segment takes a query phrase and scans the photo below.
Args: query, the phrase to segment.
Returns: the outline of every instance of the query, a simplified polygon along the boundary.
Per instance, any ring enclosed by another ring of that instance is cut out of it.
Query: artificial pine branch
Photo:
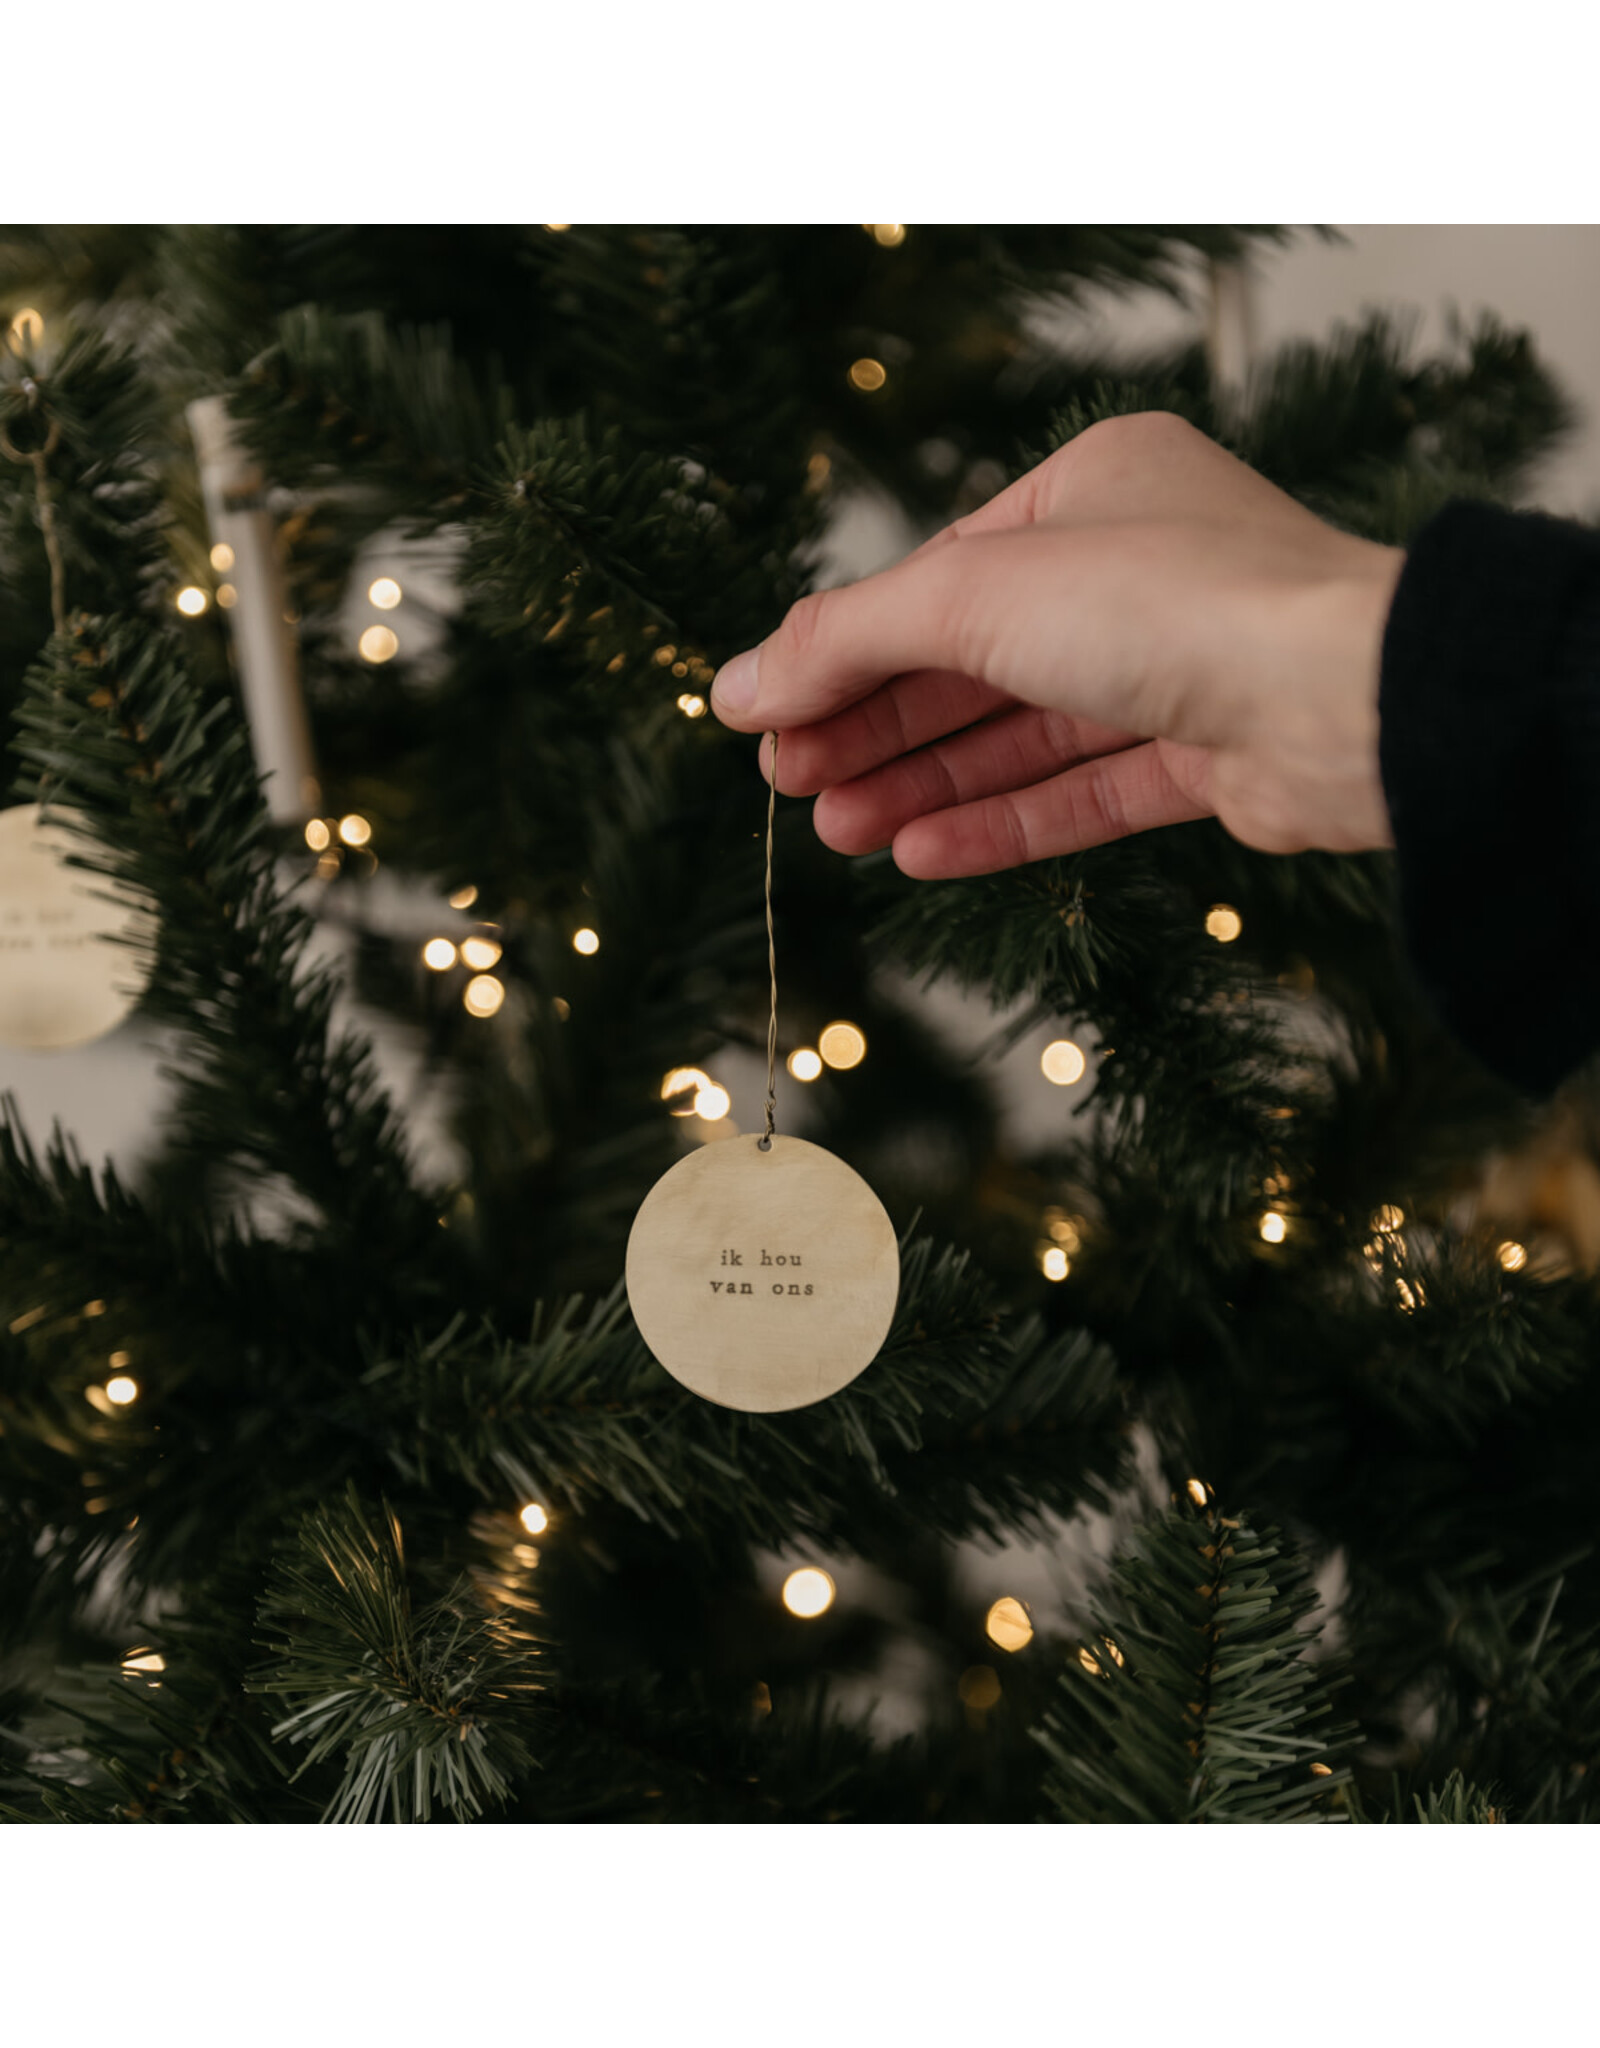
[[[333,1823],[428,1822],[437,1807],[455,1821],[476,1820],[509,1797],[515,1780],[534,1767],[544,1655],[529,1629],[504,1614],[486,1617],[476,1610],[469,1582],[424,1606],[413,1605],[399,1522],[387,1507],[374,1515],[351,1485],[342,1502],[314,1510],[302,1520],[293,1545],[276,1565],[258,1617],[273,1658],[251,1680],[251,1688],[290,1707],[272,1727],[273,1740],[307,1747],[302,1772],[330,1759],[342,1765],[342,1781],[322,1818]]]
[[[1085,1643],[1064,1663],[1056,1699],[1036,1735],[1052,1761],[1045,1787],[1056,1818],[1076,1822],[1200,1822],[1321,1821],[1338,1818],[1328,1797],[1348,1780],[1349,1770],[1326,1762],[1355,1732],[1331,1724],[1333,1671],[1308,1663],[1305,1620],[1319,1605],[1308,1568],[1269,1527],[1257,1530],[1246,1516],[1224,1517],[1209,1501],[1204,1508],[1181,1503],[1139,1532],[1115,1565],[1106,1599],[1097,1605]]]
[[[334,1033],[330,1017],[338,987],[331,972],[302,965],[312,920],[276,879],[274,833],[266,815],[243,727],[226,698],[199,685],[170,634],[140,622],[79,619],[28,674],[15,747],[32,772],[20,792],[60,809],[82,849],[72,861],[160,920],[139,941],[155,958],[146,1007],[189,1039],[198,1060],[176,1070],[186,1142],[199,1154],[260,1174],[280,1173],[317,1206],[318,1228],[334,1233],[362,1260],[388,1265],[414,1255],[436,1225],[434,1207],[415,1191],[403,1137],[362,1041]]]
[[[578,1514],[611,1500],[673,1536],[728,1525],[749,1540],[776,1546],[802,1536],[868,1551],[933,1519],[947,1538],[1039,1532],[1042,1514],[1104,1504],[1127,1476],[1121,1395],[1108,1355],[1077,1331],[1047,1338],[1033,1320],[1009,1327],[992,1288],[960,1255],[923,1240],[902,1242],[902,1287],[894,1323],[880,1355],[864,1377],[822,1407],[779,1416],[739,1415],[689,1397],[649,1356],[626,1314],[620,1288],[586,1312],[573,1300],[538,1321],[526,1345],[509,1345],[492,1330],[453,1326],[373,1365],[362,1382],[362,1400],[409,1488],[430,1489],[447,1473],[465,1481],[488,1503],[532,1498]]]

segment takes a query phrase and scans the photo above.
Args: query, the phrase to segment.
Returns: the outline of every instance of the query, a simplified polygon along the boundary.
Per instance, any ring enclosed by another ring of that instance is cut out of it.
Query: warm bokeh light
[[[840,1021],[829,1024],[818,1037],[818,1051],[828,1066],[841,1070],[853,1069],[864,1059],[867,1047],[864,1035],[854,1024]]]
[[[400,584],[393,577],[380,577],[369,586],[368,597],[373,606],[382,610],[390,610],[399,605],[403,594]]]
[[[1033,1639],[1034,1629],[1026,1608],[1022,1602],[1012,1596],[1004,1596],[994,1602],[986,1615],[985,1629],[989,1638],[1001,1649],[1013,1653],[1022,1649]]]
[[[704,715],[707,709],[706,700],[701,696],[691,693],[682,693],[677,699],[677,707],[683,715],[691,719],[697,719]]]
[[[1058,1283],[1066,1278],[1070,1270],[1069,1254],[1059,1245],[1052,1244],[1046,1247],[1040,1255],[1040,1267],[1045,1279]]]
[[[1207,1499],[1207,1490],[1204,1483],[1196,1477],[1191,1477],[1187,1482],[1187,1491],[1196,1505],[1205,1506]]]
[[[499,1010],[505,1000],[505,988],[497,977],[487,974],[480,974],[471,979],[463,992],[463,1005],[471,1015],[480,1018],[490,1017]]]
[[[871,232],[874,239],[881,247],[896,247],[904,241],[907,229],[901,224],[877,224],[872,226]]]
[[[591,956],[599,951],[600,942],[598,934],[591,928],[585,927],[575,932],[572,943],[575,950],[582,955]]]
[[[1405,1217],[1403,1209],[1393,1204],[1384,1204],[1372,1216],[1372,1228],[1380,1233],[1393,1234],[1399,1231],[1404,1225]]]
[[[887,380],[887,371],[881,362],[874,358],[863,357],[852,363],[848,372],[849,380],[853,387],[864,392],[874,392],[882,388]]]
[[[558,996],[552,999],[552,1007],[558,1019],[563,1022],[568,1021],[571,1013],[569,1004],[562,998]]]
[[[319,853],[325,851],[331,843],[332,833],[327,822],[319,817],[308,821],[304,829],[305,841],[310,849]]]
[[[127,1653],[122,1660],[122,1668],[125,1673],[148,1673],[165,1671],[165,1659],[160,1652],[137,1649]]]
[[[549,1516],[544,1507],[536,1502],[530,1502],[524,1506],[520,1513],[519,1520],[528,1534],[537,1536],[544,1533],[549,1525]]]
[[[807,1567],[790,1572],[781,1590],[783,1603],[790,1613],[802,1618],[814,1618],[822,1614],[833,1604],[836,1586],[829,1574],[819,1568]]]
[[[44,321],[38,310],[30,306],[20,309],[11,319],[8,329],[8,339],[19,348],[36,347],[42,339],[44,328]]]
[[[694,1113],[707,1122],[715,1122],[727,1116],[731,1106],[731,1098],[728,1092],[718,1084],[708,1082],[697,1091],[694,1100]]]
[[[446,937],[436,936],[428,940],[422,950],[422,958],[426,966],[438,973],[446,971],[456,963],[457,950],[453,942]]]
[[[543,224],[547,232],[554,234],[563,234],[569,231],[571,224]]]
[[[209,601],[206,592],[197,586],[190,585],[183,588],[178,592],[174,601],[178,610],[187,617],[198,617],[208,609]]]
[[[1070,1256],[1080,1249],[1080,1232],[1076,1222],[1061,1208],[1052,1206],[1045,1210],[1043,1218],[1045,1230],[1050,1238],[1063,1247]]]
[[[1283,1242],[1287,1234],[1287,1220],[1281,1213],[1276,1211],[1269,1211],[1260,1218],[1259,1229],[1261,1239],[1274,1244]]]
[[[786,1062],[787,1069],[793,1078],[804,1083],[812,1082],[822,1073],[824,1064],[818,1052],[811,1047],[801,1047],[791,1052]]]
[[[1512,1272],[1519,1271],[1526,1265],[1528,1255],[1525,1247],[1518,1242],[1509,1240],[1501,1243],[1497,1251],[1497,1257],[1503,1269]]]
[[[219,573],[226,573],[235,566],[235,552],[228,543],[218,542],[211,548],[209,557],[212,568]]]
[[[1421,1281],[1409,1282],[1402,1276],[1397,1276],[1395,1284],[1400,1305],[1405,1312],[1411,1313],[1426,1303],[1426,1295]]]
[[[1081,1078],[1086,1068],[1086,1059],[1081,1049],[1071,1040],[1056,1040],[1045,1048],[1040,1058],[1041,1070],[1047,1080],[1058,1086],[1071,1085]]]
[[[115,1406],[125,1406],[137,1399],[140,1389],[135,1379],[125,1374],[118,1374],[105,1383],[104,1391],[107,1399]]]
[[[460,910],[472,907],[477,901],[478,891],[475,885],[467,885],[449,894],[448,901],[451,907]]]
[[[1120,1668],[1125,1667],[1125,1658],[1117,1645],[1110,1638],[1101,1638],[1114,1663]]]
[[[218,606],[224,609],[232,609],[238,603],[238,591],[231,582],[222,582],[215,593]]]
[[[1205,931],[1219,942],[1228,943],[1237,939],[1242,931],[1242,918],[1234,908],[1225,904],[1216,904],[1208,911],[1205,921]]]
[[[96,1317],[106,1314],[107,1303],[101,1299],[95,1299],[86,1304],[83,1313],[85,1317]],[[13,1324],[11,1329],[15,1330],[17,1326]]]
[[[958,1682],[958,1696],[964,1706],[976,1713],[987,1712],[999,1702],[1002,1690],[997,1674],[990,1666],[971,1666],[962,1675]]]
[[[318,878],[325,881],[330,880],[340,872],[341,856],[337,849],[323,852],[319,858],[316,871]]]
[[[672,1070],[663,1078],[660,1094],[663,1101],[671,1102],[675,1098],[691,1095],[711,1085],[709,1076],[699,1069],[692,1067],[679,1067]],[[672,1112],[676,1116],[687,1116],[695,1113],[692,1100],[680,1107],[675,1107]]]
[[[374,665],[387,662],[397,654],[399,647],[398,637],[391,628],[383,624],[373,624],[365,629],[360,636],[358,646],[362,658]]]
[[[1080,1647],[1078,1653],[1078,1660],[1083,1669],[1094,1676],[1104,1676],[1104,1670],[1099,1661],[1087,1647]]]
[[[341,817],[338,826],[338,836],[345,845],[356,849],[367,845],[372,836],[372,828],[369,821],[362,815],[352,813]]]
[[[483,936],[470,936],[461,943],[460,954],[465,964],[475,970],[483,971],[493,968],[499,961],[502,955],[502,948],[498,942]]]

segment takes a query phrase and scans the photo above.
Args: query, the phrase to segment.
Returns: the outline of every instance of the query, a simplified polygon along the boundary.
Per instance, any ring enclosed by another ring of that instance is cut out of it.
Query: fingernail
[[[741,714],[748,712],[756,698],[760,647],[740,654],[723,666],[714,679],[712,691],[714,702],[730,711]]]

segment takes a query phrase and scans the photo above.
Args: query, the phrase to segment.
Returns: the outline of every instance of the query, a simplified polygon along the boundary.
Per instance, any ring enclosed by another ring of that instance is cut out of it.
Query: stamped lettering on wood
[[[836,1156],[803,1140],[775,1136],[765,1152],[754,1135],[719,1142],[683,1159],[658,1182],[639,1209],[629,1242],[625,1277],[634,1318],[654,1355],[672,1375],[708,1400],[752,1412],[774,1412],[809,1404],[838,1391],[870,1363],[887,1336],[898,1295],[898,1248],[890,1220],[868,1185]]]

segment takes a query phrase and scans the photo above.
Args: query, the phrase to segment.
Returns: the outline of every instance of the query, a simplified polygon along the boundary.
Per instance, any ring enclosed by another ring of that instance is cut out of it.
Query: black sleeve
[[[1397,583],[1383,637],[1379,701],[1381,774],[1395,842],[1403,936],[1418,980],[1443,1022],[1487,1067],[1531,1094],[1544,1096],[1600,1045],[1600,533],[1573,521],[1454,498],[1418,530]]]

